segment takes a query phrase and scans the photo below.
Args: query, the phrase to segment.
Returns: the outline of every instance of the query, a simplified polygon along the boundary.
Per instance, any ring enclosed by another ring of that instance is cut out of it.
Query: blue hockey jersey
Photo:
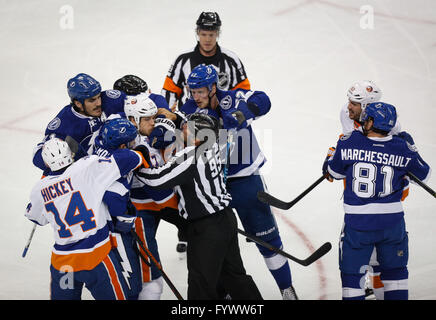
[[[257,119],[269,112],[271,105],[269,98],[263,91],[252,91],[240,89],[228,91],[224,91],[217,89],[216,96],[219,102],[219,106],[215,109],[209,107],[202,109],[198,107],[195,101],[191,98],[179,109],[187,114],[199,112],[208,114],[222,120],[224,117],[232,117],[230,113],[240,110],[238,101],[242,100],[248,103],[249,102],[255,103],[258,108],[256,115],[244,113],[246,121],[242,127],[229,125],[226,121],[221,121],[224,129],[229,130],[229,134],[234,134],[234,141],[235,145],[230,156],[230,163],[228,167],[228,178],[247,176],[254,174],[267,161],[260,148],[251,126],[252,121]],[[223,160],[228,157],[222,156]]]
[[[75,161],[87,154],[91,154],[90,148],[92,144],[90,140],[93,134],[100,129],[106,118],[113,114],[124,112],[124,102],[126,94],[117,90],[107,90],[101,92],[101,102],[103,113],[100,118],[86,116],[79,113],[73,108],[72,104],[66,105],[48,125],[45,132],[45,137],[43,141],[37,145],[34,151],[33,161],[34,165],[43,170],[45,175],[48,169],[45,165],[42,158],[41,152],[43,144],[50,136],[54,135],[59,138],[64,139],[69,136],[75,140],[81,146],[75,156]],[[150,94],[150,98],[154,101],[158,108],[169,108],[167,103],[163,96],[155,94]]]
[[[355,129],[350,135],[341,137],[334,154],[328,162],[328,172],[336,179],[345,179],[344,201],[345,223],[351,227],[360,230],[380,230],[398,223],[404,215],[401,199],[403,190],[408,184],[407,172],[411,172],[424,182],[429,178],[431,170],[414,149],[405,141],[399,137],[390,135],[382,138],[367,137]]]

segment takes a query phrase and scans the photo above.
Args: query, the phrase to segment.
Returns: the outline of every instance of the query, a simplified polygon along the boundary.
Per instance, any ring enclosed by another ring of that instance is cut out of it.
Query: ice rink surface
[[[51,227],[38,227],[26,259],[20,256],[33,225],[23,215],[31,188],[42,173],[31,163],[33,147],[42,139],[46,125],[67,102],[66,81],[79,72],[88,73],[100,81],[104,89],[109,89],[115,80],[126,74],[135,74],[145,79],[153,92],[159,93],[170,65],[177,55],[195,45],[195,22],[201,11],[217,11],[223,23],[219,44],[237,53],[243,62],[253,89],[265,91],[271,98],[272,108],[269,114],[253,124],[268,161],[262,171],[270,193],[286,201],[292,200],[321,175],[321,166],[328,148],[335,145],[341,130],[338,111],[346,102],[346,92],[355,80],[373,79],[383,91],[383,100],[397,107],[402,128],[412,134],[423,158],[435,169],[436,165],[436,1],[387,0],[373,1],[342,0],[262,1],[258,0],[220,1],[132,1],[0,1],[0,85],[1,90],[0,137],[2,148],[0,160],[1,191],[0,258],[0,299],[48,299],[50,252],[53,241]],[[300,298],[314,300],[336,300],[341,298],[341,286],[338,267],[338,243],[343,217],[341,182],[323,182],[289,211],[274,210],[286,252],[304,259],[315,249],[330,240],[334,248],[323,258],[308,268],[290,262],[294,284]],[[436,299],[436,204],[434,199],[419,186],[412,185],[409,197],[404,204],[410,247],[409,270],[410,300]],[[176,229],[162,221],[157,235],[163,267],[182,295],[186,297],[186,260],[180,261],[176,252]],[[247,271],[252,275],[265,299],[281,299],[279,292],[259,253],[253,244],[240,237],[240,247]],[[162,299],[176,299],[166,285]],[[429,186],[436,188],[435,176],[428,181]],[[91,298],[85,289],[84,299]]]

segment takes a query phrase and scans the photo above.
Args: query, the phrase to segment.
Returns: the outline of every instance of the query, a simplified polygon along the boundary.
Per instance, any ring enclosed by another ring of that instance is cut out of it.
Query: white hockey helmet
[[[135,96],[127,96],[124,105],[124,111],[127,118],[131,116],[135,119],[135,122],[139,125],[141,117],[152,117],[157,113],[158,109],[156,105],[149,97],[149,93],[142,93]]]
[[[44,162],[52,171],[56,171],[66,167],[73,163],[73,158],[74,156],[67,142],[55,137],[53,137],[45,142],[42,149],[42,157]]]
[[[376,102],[380,101],[382,93],[378,86],[373,82],[369,80],[364,80],[355,83],[351,86],[347,92],[347,95],[350,101],[360,103],[363,111],[369,103]]]

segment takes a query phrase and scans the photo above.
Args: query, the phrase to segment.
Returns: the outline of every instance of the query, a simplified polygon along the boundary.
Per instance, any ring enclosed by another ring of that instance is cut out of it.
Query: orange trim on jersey
[[[61,270],[65,266],[71,266],[75,272],[85,270],[91,270],[95,268],[109,253],[112,248],[112,243],[108,237],[106,243],[94,249],[93,251],[84,253],[74,253],[63,255],[52,252],[51,263],[56,270]]]
[[[167,76],[164,83],[163,88],[164,89],[168,91],[172,92],[176,94],[178,98],[180,97],[183,91],[183,89],[182,89],[175,84],[172,79]]]
[[[379,275],[375,276],[371,276],[369,277],[372,282],[374,290],[375,289],[379,289],[384,287],[384,285]]]
[[[137,210],[144,210],[159,211],[165,208],[169,208],[178,209],[178,200],[176,195],[173,195],[170,199],[162,203],[157,203],[153,201],[152,202],[144,203],[139,203],[133,202],[133,204]]]
[[[145,238],[145,234],[143,226],[143,222],[141,218],[137,217],[135,220],[135,230],[138,236],[141,240],[145,247],[147,247],[147,243]],[[140,264],[141,270],[142,282],[147,282],[151,281],[151,271],[149,266],[140,258]],[[143,256],[150,262],[147,255],[142,248],[138,245],[138,249],[142,255]]]
[[[230,90],[240,89],[249,90],[250,90],[251,85],[248,79],[246,79],[236,85],[235,87]]]
[[[354,126],[356,129],[362,126],[361,125],[359,122],[358,122],[354,120]]]
[[[114,265],[112,261],[109,256],[105,256],[107,257],[103,260],[103,262],[108,272],[109,277],[117,300],[126,300],[122,287],[118,278],[118,276]]]
[[[112,235],[110,235],[110,240],[112,248],[117,248],[118,246],[116,237]]]
[[[142,165],[146,168],[150,168],[150,166],[146,160],[145,160],[144,156],[140,152],[133,150],[135,152],[141,157],[142,161],[143,162],[134,169],[138,168],[141,164]]]
[[[403,201],[408,197],[409,193],[409,188],[407,188],[403,190],[402,195],[401,201]]]

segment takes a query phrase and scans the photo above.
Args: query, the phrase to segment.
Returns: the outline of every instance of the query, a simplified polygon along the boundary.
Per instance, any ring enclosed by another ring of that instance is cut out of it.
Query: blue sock
[[[275,253],[268,249],[260,245],[256,244],[259,250],[263,256],[265,260],[266,264],[268,268],[275,280],[280,290],[283,290],[290,287],[292,285],[292,281],[291,272],[287,258]],[[282,249],[282,243],[279,235],[278,237],[275,238],[268,241],[267,242],[273,246]]]

